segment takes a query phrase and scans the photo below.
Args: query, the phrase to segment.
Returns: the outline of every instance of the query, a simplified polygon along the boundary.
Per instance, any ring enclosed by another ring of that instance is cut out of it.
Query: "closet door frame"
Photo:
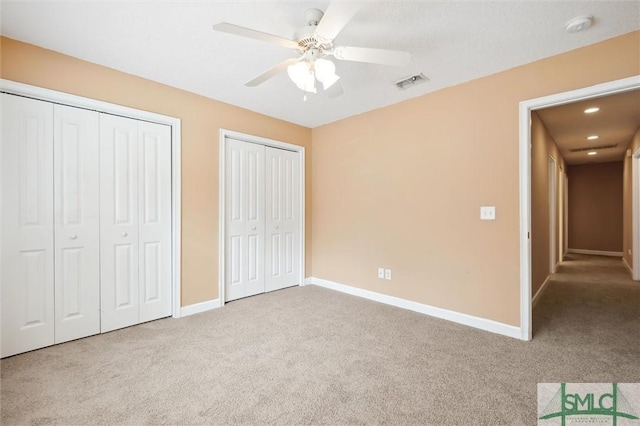
[[[226,207],[226,167],[225,163],[226,155],[226,142],[227,138],[295,152],[298,154],[299,168],[299,212],[300,216],[298,232],[300,236],[299,255],[299,285],[305,285],[305,168],[305,148],[302,146],[284,142],[224,129],[220,129],[219,142],[219,263],[218,268],[219,272],[218,277],[219,283],[219,306],[225,305],[225,279],[226,273],[225,269],[226,261],[225,263],[226,219],[225,215]]]
[[[92,99],[16,82],[0,78],[0,92],[94,111],[160,124],[171,126],[171,244],[172,248],[171,259],[172,272],[171,276],[172,310],[172,317],[177,318],[181,317],[181,120],[177,118],[109,103]],[[2,194],[0,190],[0,205],[2,202]],[[3,185],[0,179],[0,189]],[[0,239],[2,238],[0,229]]]

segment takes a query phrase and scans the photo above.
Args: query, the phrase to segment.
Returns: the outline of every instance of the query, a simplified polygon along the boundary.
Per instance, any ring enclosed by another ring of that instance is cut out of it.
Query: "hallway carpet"
[[[1,420],[3,425],[26,424],[252,424],[336,424],[535,425],[538,382],[640,382],[640,284],[631,281],[619,259],[573,256],[561,265],[534,311],[534,341],[524,342],[313,286],[296,287],[228,303],[224,308],[180,319],[164,319],[7,358],[1,361]]]

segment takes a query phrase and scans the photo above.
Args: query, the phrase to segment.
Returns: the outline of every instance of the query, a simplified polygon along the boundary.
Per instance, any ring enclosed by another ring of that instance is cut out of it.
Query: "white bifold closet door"
[[[299,284],[300,241],[299,176],[298,153],[227,138],[225,148],[225,300],[229,301]]]
[[[267,147],[266,152],[266,233],[265,268],[266,272],[265,283],[265,291],[272,291],[299,284],[300,242],[299,231],[300,227],[299,168],[298,153]]]
[[[2,356],[8,356],[45,346],[99,333],[100,327],[98,220],[98,113],[10,95],[3,94],[2,135]]]
[[[55,278],[55,344],[91,335],[100,333],[100,296],[99,217],[99,113],[92,111],[59,105],[54,105],[54,170]]]
[[[2,342],[1,357],[7,356],[171,315],[171,127],[2,93],[2,134],[0,163],[2,176],[1,255],[2,268],[0,285]]]
[[[225,297],[228,301],[265,292],[264,266],[265,228],[264,219],[265,215],[264,166],[265,146],[227,138],[226,145],[225,208],[226,226],[225,257],[226,261],[225,274]]]
[[[0,237],[2,242],[2,357],[54,344],[54,261],[53,202],[53,106],[48,103],[2,94],[2,233]]]
[[[100,118],[100,207],[101,215],[100,228],[101,264],[102,332],[108,331],[171,315],[171,168],[171,134],[168,126],[103,114]]]

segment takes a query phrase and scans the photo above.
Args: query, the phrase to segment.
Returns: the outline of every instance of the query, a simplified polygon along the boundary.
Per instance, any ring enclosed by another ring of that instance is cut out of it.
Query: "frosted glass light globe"
[[[300,89],[307,92],[316,93],[315,84],[314,74],[310,63],[306,61],[301,61],[288,67],[287,71],[290,78],[296,85]]]

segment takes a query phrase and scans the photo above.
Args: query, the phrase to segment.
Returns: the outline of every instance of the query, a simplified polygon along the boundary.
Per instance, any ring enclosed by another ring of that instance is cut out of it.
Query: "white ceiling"
[[[567,164],[577,164],[613,161],[621,161],[635,133],[640,125],[640,90],[626,92],[544,109],[537,111],[552,137],[558,146]],[[585,114],[584,109],[595,107],[601,108],[597,113]],[[589,135],[595,135],[600,136],[595,140],[586,140]],[[586,155],[588,151],[598,152],[593,156]],[[612,145],[616,146],[600,150],[600,147]],[[571,152],[572,149],[586,149],[579,152]]]
[[[334,100],[318,93],[303,103],[303,94],[288,78],[285,72],[255,88],[244,87],[245,83],[280,62],[295,55],[290,49],[214,31],[211,25],[224,21],[288,38],[304,23],[304,11],[311,6],[325,10],[329,2],[217,1],[10,1],[2,0],[1,31],[3,35],[146,78],[308,127],[314,127],[507,69],[640,29],[640,5],[638,1],[407,1],[363,2],[360,11],[334,41],[339,45],[408,50],[413,56],[410,64],[403,68],[335,61],[345,93]],[[571,18],[586,14],[595,16],[594,26],[586,32],[567,34],[563,26]],[[392,82],[420,71],[431,81],[404,91],[396,90]]]

